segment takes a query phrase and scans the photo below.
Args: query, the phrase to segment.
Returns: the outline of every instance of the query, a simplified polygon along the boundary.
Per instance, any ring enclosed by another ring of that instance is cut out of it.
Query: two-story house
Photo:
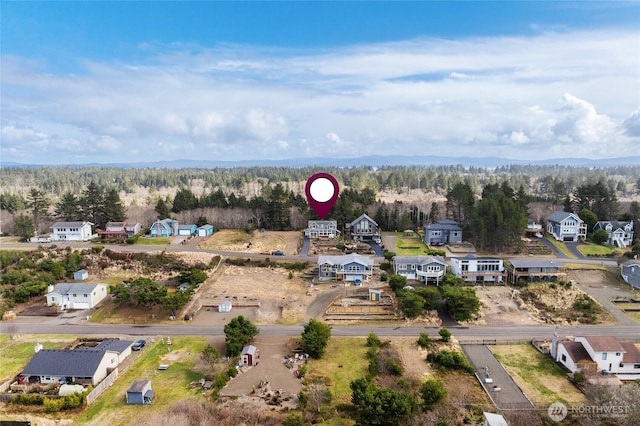
[[[635,288],[640,289],[640,262],[636,260],[631,260],[626,262],[625,262],[620,265],[621,269],[621,275],[624,281],[630,285]]]
[[[408,279],[415,280],[426,283],[434,283],[438,286],[441,282],[443,277],[446,272],[446,264],[443,257],[439,256],[393,256],[394,273],[400,275],[404,276]]]
[[[178,221],[170,219],[161,219],[163,220],[158,220],[153,223],[150,228],[150,237],[169,237],[177,234],[178,226]]]
[[[555,259],[538,259],[534,258],[530,259],[525,258],[521,259],[509,259],[504,263],[507,276],[507,283],[514,285],[521,280],[529,282],[548,281],[554,282],[566,280],[567,276],[566,269],[562,261]]]
[[[604,230],[608,236],[606,243],[621,248],[625,248],[632,245],[634,233],[633,230],[633,221],[597,221],[593,228],[594,233],[599,230]]]
[[[424,233],[423,240],[425,244],[439,246],[462,241],[462,230],[456,221],[450,220],[441,220],[436,223],[428,225],[424,227]]]
[[[633,380],[640,376],[640,351],[632,342],[621,342],[614,336],[576,336],[573,341],[556,342],[557,336],[552,343],[552,355],[556,361],[563,365],[571,372],[580,371],[590,368],[598,372],[603,372],[609,374],[615,374],[620,380]]]
[[[51,241],[89,241],[93,236],[92,229],[93,223],[85,221],[82,222],[78,221],[76,222],[57,222],[52,225],[50,235]]]
[[[103,284],[98,284],[60,283],[53,286],[49,286],[46,298],[48,306],[57,306],[63,309],[91,309],[97,306],[107,295],[107,285]]]
[[[457,276],[463,278],[465,282],[476,283],[502,283],[506,278],[506,272],[503,264],[503,260],[499,258],[489,257],[477,257],[471,254],[461,258],[451,258],[451,272]]]
[[[554,212],[546,218],[547,224],[547,232],[552,235],[556,240],[566,242],[577,242],[577,241],[586,239],[587,229],[587,225],[576,214],[562,211]]]
[[[345,224],[345,227],[348,231],[351,239],[355,241],[371,241],[380,244],[381,240],[381,232],[377,223],[366,214],[362,214],[352,222]]]
[[[123,240],[131,237],[141,232],[141,223],[113,222],[108,222],[105,226],[105,230],[98,230],[97,232],[100,237],[104,239],[113,240]]]
[[[308,227],[304,231],[304,236],[309,239],[326,238],[333,239],[338,235],[337,222],[336,220],[308,220]]]
[[[528,219],[527,222],[527,226],[525,230],[525,234],[530,237],[534,237],[541,238],[543,237],[542,232],[543,234],[544,229],[542,224],[532,219]]]
[[[361,282],[369,280],[372,276],[373,272],[374,262],[373,258],[356,254],[351,254],[347,255],[338,255],[334,256],[328,255],[319,256],[318,260],[319,272],[319,280],[337,280],[357,282]]]

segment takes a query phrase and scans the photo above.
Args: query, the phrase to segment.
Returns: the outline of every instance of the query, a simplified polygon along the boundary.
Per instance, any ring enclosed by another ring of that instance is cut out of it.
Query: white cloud
[[[51,73],[29,58],[3,57],[2,154],[5,161],[65,163],[64,152],[75,151],[78,157],[102,161],[124,161],[120,151],[125,148],[135,158],[126,157],[126,161],[157,160],[170,156],[229,160],[334,155],[348,156],[377,154],[496,155],[511,158],[542,158],[565,156],[637,155],[640,133],[640,111],[638,103],[640,56],[631,54],[640,47],[636,31],[548,32],[528,37],[473,38],[462,40],[420,39],[399,42],[345,47],[323,52],[264,49],[241,46],[224,46],[211,49],[175,43],[170,46],[146,44],[141,54],[152,55],[147,62],[126,64],[84,60],[82,70],[75,75]]]

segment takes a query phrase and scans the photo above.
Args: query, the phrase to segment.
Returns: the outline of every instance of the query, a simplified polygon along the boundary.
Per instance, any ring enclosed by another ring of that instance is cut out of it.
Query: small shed
[[[382,290],[370,289],[369,290],[369,300],[372,301],[379,301],[381,300]]]
[[[483,414],[485,418],[485,426],[508,426],[508,424],[505,419],[502,415],[488,412],[483,412]]]
[[[190,282],[183,282],[177,286],[177,290],[182,291],[186,291],[190,288],[191,284]]]
[[[74,280],[87,280],[89,275],[87,270],[83,269],[82,269],[75,272],[74,273]]]
[[[232,302],[228,300],[225,300],[218,305],[218,312],[230,312],[232,308]]]
[[[249,345],[244,347],[241,353],[240,364],[246,366],[253,366],[257,365],[259,360],[258,350],[254,345]]]
[[[206,224],[197,228],[197,235],[200,237],[204,237],[212,235],[214,230],[212,225]]]
[[[126,392],[126,400],[127,404],[139,404],[139,405],[151,403],[155,395],[154,391],[151,388],[151,380],[139,379],[134,381]]]

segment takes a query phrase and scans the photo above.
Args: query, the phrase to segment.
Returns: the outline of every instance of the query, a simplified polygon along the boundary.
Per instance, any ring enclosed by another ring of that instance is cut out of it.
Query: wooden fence
[[[91,405],[104,390],[106,390],[115,380],[118,376],[119,372],[118,373],[118,368],[115,368],[110,374],[106,376],[104,380],[89,393],[86,398],[87,406]]]

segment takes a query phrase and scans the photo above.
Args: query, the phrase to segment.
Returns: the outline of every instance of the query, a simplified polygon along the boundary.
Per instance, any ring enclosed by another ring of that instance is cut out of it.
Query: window
[[[84,294],[84,297],[87,298],[88,296],[88,294]]]
[[[77,294],[72,294],[73,297],[77,297]]]
[[[621,355],[621,353],[620,352],[616,352],[616,357],[620,357]]]
[[[561,358],[563,362],[566,362],[566,355],[564,354],[562,354]]]
[[[636,369],[640,369],[640,364],[634,364],[634,367],[632,368]]]
[[[602,355],[602,360],[607,360],[607,354],[605,351]]]

